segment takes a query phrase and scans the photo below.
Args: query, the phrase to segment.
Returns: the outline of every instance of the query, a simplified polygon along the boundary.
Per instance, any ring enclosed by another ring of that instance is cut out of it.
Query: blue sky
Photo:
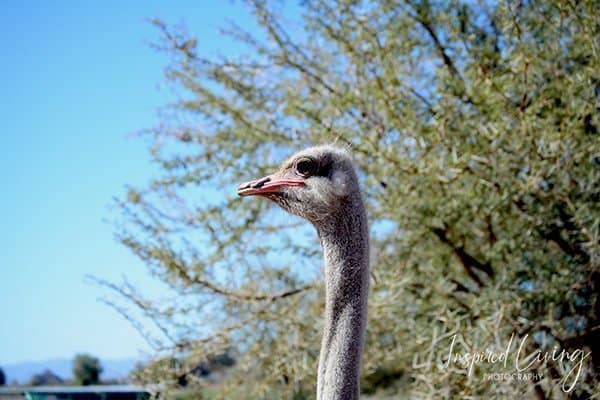
[[[113,238],[114,226],[105,221],[115,216],[109,207],[112,197],[123,193],[125,184],[143,185],[152,176],[153,168],[143,141],[132,137],[131,132],[156,124],[158,108],[170,100],[169,90],[160,88],[167,57],[150,49],[146,43],[157,38],[157,31],[144,20],[150,17],[159,17],[170,23],[184,22],[198,38],[200,48],[206,54],[235,52],[235,47],[218,34],[218,27],[231,20],[248,27],[251,20],[241,2],[195,1],[50,2],[4,1],[0,15],[0,89],[2,130],[0,134],[0,219],[0,303],[3,309],[0,325],[0,365],[23,361],[72,356],[79,352],[88,352],[102,358],[136,357],[149,349],[131,326],[111,309],[97,300],[104,291],[83,281],[86,273],[116,281],[125,274],[134,284],[149,285],[143,265]]]

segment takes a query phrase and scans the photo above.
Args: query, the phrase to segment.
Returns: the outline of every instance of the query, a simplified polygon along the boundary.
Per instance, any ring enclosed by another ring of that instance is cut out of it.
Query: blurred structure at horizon
[[[150,395],[149,391],[145,388],[139,386],[127,385],[95,385],[93,386],[49,386],[10,388],[0,388],[0,400],[24,398],[30,400],[53,400],[57,399],[72,400],[137,400],[148,399]]]

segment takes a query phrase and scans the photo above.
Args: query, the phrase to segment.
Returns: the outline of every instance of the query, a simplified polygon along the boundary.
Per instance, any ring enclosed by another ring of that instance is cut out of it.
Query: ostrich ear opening
[[[332,173],[331,180],[333,189],[336,195],[340,196],[344,196],[348,194],[350,190],[350,185],[348,181],[348,176],[342,171],[337,170]]]
[[[303,179],[286,178],[276,175],[270,175],[263,178],[243,183],[237,188],[237,194],[240,196],[262,195],[270,193],[278,193],[282,191],[284,187],[302,186],[305,184]]]

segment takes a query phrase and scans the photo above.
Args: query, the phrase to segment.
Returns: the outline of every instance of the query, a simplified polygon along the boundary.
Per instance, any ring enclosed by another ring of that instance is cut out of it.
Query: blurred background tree
[[[43,372],[33,375],[28,384],[30,386],[45,386],[60,385],[64,383],[64,380],[49,369],[43,370]]]
[[[502,397],[583,398],[599,395],[600,349],[599,306],[600,143],[598,133],[600,98],[600,21],[597,1],[309,1],[290,13],[282,3],[257,0],[249,3],[261,33],[231,25],[223,31],[244,47],[236,57],[203,57],[202,42],[182,28],[154,21],[162,36],[154,46],[171,58],[165,74],[180,99],[164,109],[162,124],[145,132],[153,159],[162,172],[145,188],[132,188],[118,201],[123,217],[118,225],[118,239],[146,263],[151,273],[167,287],[170,295],[154,300],[128,283],[104,283],[130,302],[110,299],[111,304],[130,319],[136,309],[158,329],[144,330],[145,325],[133,320],[157,351],[157,361],[147,368],[147,376],[175,386],[199,364],[233,348],[236,364],[218,392],[225,399],[240,391],[249,398],[313,398],[323,305],[319,246],[312,228],[263,200],[241,201],[233,192],[238,183],[271,172],[280,161],[297,150],[313,144],[333,142],[350,147],[359,168],[372,228],[372,280],[362,389],[370,394],[417,398]],[[514,367],[488,363],[475,364],[470,375],[468,365],[448,361],[451,338],[455,337],[455,352],[503,351],[514,334],[513,345],[525,339],[527,353],[560,349],[589,352],[572,392],[563,391],[567,371],[577,366],[577,361],[555,360],[533,365],[528,371],[544,375],[541,380],[484,380],[485,373],[515,372]]]
[[[6,377],[4,372],[2,368],[0,368],[0,386],[4,386],[6,383]]]
[[[99,359],[87,354],[79,354],[74,358],[73,365],[73,378],[76,385],[92,385],[100,383],[100,377],[102,370]]]

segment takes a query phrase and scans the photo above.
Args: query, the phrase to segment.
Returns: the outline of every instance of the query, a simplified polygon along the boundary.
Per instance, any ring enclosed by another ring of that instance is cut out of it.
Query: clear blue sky
[[[88,352],[103,358],[135,357],[147,348],[135,330],[111,309],[97,300],[103,290],[83,282],[87,273],[117,281],[124,274],[135,283],[144,284],[147,280],[143,265],[113,238],[114,227],[103,220],[116,216],[109,209],[112,197],[123,193],[125,184],[141,185],[149,180],[153,170],[143,141],[131,137],[130,132],[153,125],[158,121],[156,109],[170,100],[168,90],[158,90],[167,57],[150,49],[146,43],[157,38],[157,32],[143,19],[157,16],[171,23],[185,21],[191,32],[198,36],[200,48],[207,54],[235,52],[235,48],[218,34],[218,28],[229,19],[249,27],[250,18],[241,2],[197,1],[154,1],[52,2],[3,1],[0,16],[0,119],[1,123],[0,144],[0,306],[0,364],[60,357],[71,357],[78,352]]]

